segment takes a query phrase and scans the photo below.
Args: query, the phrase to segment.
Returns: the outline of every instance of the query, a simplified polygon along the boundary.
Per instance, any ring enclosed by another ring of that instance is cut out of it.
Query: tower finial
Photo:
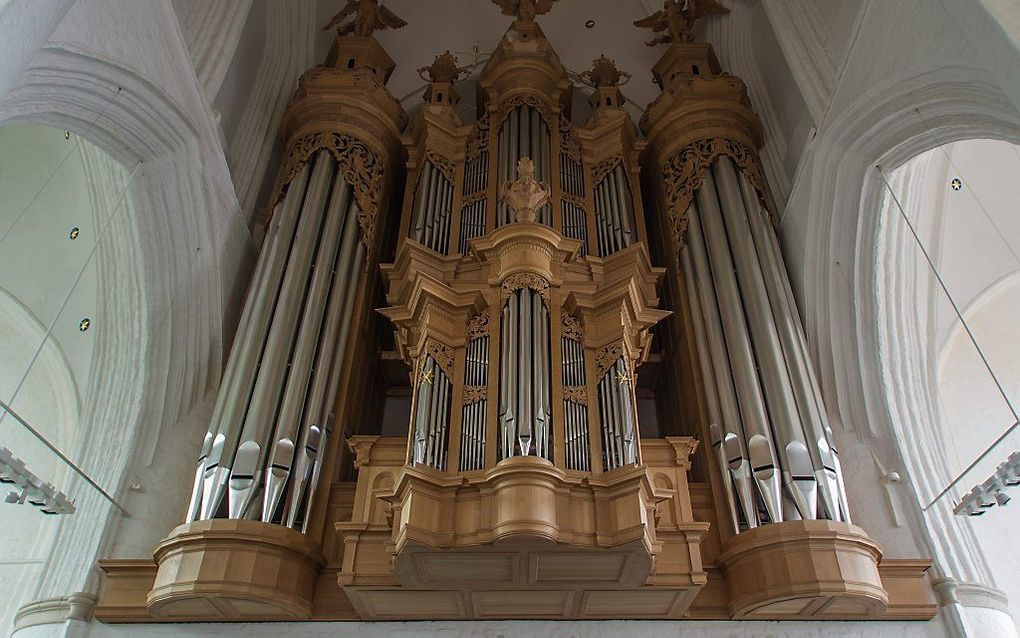
[[[620,87],[627,83],[631,78],[631,74],[624,71],[620,71],[616,65],[615,60],[608,58],[603,54],[598,58],[593,60],[591,70],[582,72],[579,76],[584,83],[594,88]]]
[[[729,13],[729,9],[721,4],[716,0],[665,0],[663,9],[645,18],[634,22],[637,27],[650,29],[658,35],[645,44],[652,46],[677,42],[693,42],[695,38],[693,32],[694,25],[699,19],[711,15],[721,15]]]
[[[457,59],[449,50],[444,53],[436,55],[432,64],[428,66],[422,67],[417,70],[420,77],[427,82],[432,83],[447,83],[451,84],[455,83],[464,75],[468,74],[470,69],[466,67],[459,67]]]
[[[536,16],[548,13],[557,0],[492,0],[496,5],[500,6],[504,15],[515,16],[518,21],[525,22],[533,22]]]
[[[336,26],[338,35],[346,35],[350,34],[357,37],[370,37],[374,32],[389,29],[400,29],[408,23],[400,18],[387,8],[379,5],[379,0],[349,0],[343,9],[335,15],[323,29],[328,30]],[[344,24],[345,19],[354,14],[354,19]]]

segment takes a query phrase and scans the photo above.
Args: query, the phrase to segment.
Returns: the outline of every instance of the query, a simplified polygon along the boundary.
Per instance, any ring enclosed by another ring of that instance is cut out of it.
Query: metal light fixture
[[[64,492],[59,491],[51,484],[44,482],[28,470],[24,462],[16,456],[6,447],[0,447],[0,484],[11,485],[11,490],[5,497],[5,503],[20,504],[28,503],[39,508],[43,514],[50,515],[71,514],[75,512],[75,505]]]

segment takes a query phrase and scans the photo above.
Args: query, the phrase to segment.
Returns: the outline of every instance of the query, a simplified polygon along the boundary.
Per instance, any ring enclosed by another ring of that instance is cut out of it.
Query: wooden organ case
[[[706,580],[698,545],[708,526],[693,520],[685,474],[696,441],[685,436],[644,444],[639,440],[634,371],[648,352],[651,327],[670,313],[659,309],[656,290],[665,270],[653,267],[648,254],[637,161],[643,147],[617,87],[621,74],[603,57],[586,76],[595,86],[592,121],[580,124],[571,120],[572,83],[536,22],[516,21],[480,74],[477,123],[465,126],[456,114],[457,62],[447,53],[420,71],[429,82],[424,103],[404,137],[410,164],[395,262],[384,266],[389,306],[381,311],[393,322],[398,352],[413,371],[411,419],[407,444],[366,436],[351,440],[360,469],[353,521],[336,524],[346,547],[341,582],[360,616],[368,618],[475,617],[681,618]],[[384,508],[370,501],[385,485]]]
[[[371,32],[404,23],[373,0],[349,3],[326,63],[305,73],[282,124],[287,155],[271,203],[275,207],[195,475],[185,523],[171,531],[149,558],[100,560],[107,577],[95,617],[107,622],[315,620],[532,619],[928,619],[936,612],[924,560],[890,558],[850,518],[838,459],[771,222],[768,189],[756,154],[763,136],[741,80],[722,72],[709,44],[696,43],[690,29],[716,3],[666,0],[663,10],[636,23],[660,33],[652,43],[670,45],[652,71],[662,91],[635,127],[619,87],[630,77],[603,55],[579,79],[591,88],[588,122],[572,114],[574,83],[534,18],[553,2],[497,2],[516,18],[479,74],[475,122],[460,119],[456,84],[465,72],[448,51],[418,71],[426,85],[422,104],[410,120],[385,86],[394,65]],[[381,384],[396,359],[406,364],[410,379],[406,437],[380,435]],[[651,358],[662,438],[640,438],[637,391],[638,373]],[[394,348],[382,354],[382,326],[388,322]]]

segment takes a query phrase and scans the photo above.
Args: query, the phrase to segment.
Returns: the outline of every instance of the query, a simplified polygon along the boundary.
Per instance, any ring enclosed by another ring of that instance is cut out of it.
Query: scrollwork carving
[[[478,202],[486,199],[487,194],[487,190],[482,190],[471,194],[464,197],[462,203],[462,207],[467,207]]]
[[[426,340],[425,349],[426,354],[432,357],[442,370],[448,377],[452,378],[453,374],[454,358],[452,348],[434,339],[430,338]]]
[[[510,111],[519,106],[526,105],[538,110],[544,122],[548,125],[553,121],[553,113],[551,107],[545,101],[534,95],[516,95],[507,99],[500,104],[498,121],[502,123]]]
[[[478,157],[482,150],[487,150],[489,141],[490,125],[490,120],[488,112],[476,122],[474,135],[467,145],[467,159],[474,159]]]
[[[592,167],[593,183],[597,186],[611,172],[622,162],[622,157],[619,153],[597,163]]]
[[[711,138],[698,141],[681,149],[666,162],[662,169],[665,188],[665,205],[675,247],[680,250],[689,221],[687,215],[697,189],[702,186],[706,172],[719,157],[724,155],[730,157],[748,178],[765,206],[765,180],[755,151],[742,142],[723,138]]]
[[[288,186],[317,152],[321,150],[328,150],[337,161],[343,178],[352,187],[359,208],[358,222],[362,232],[362,240],[366,247],[371,246],[384,178],[385,168],[376,152],[359,139],[342,133],[322,132],[304,136],[292,145],[284,162],[280,182],[270,204],[271,211],[285,193]]]
[[[580,405],[587,405],[587,388],[584,386],[563,386],[563,396],[564,400]]]
[[[464,386],[463,395],[463,405],[471,405],[487,399],[487,386]]]
[[[443,155],[433,149],[427,149],[425,154],[427,161],[431,162],[443,175],[452,184],[455,180],[455,166],[454,162],[450,160]]]
[[[623,354],[623,347],[619,342],[614,344],[610,344],[601,348],[596,352],[595,357],[596,378],[600,380]]]
[[[583,342],[583,329],[579,320],[568,314],[563,314],[561,322],[561,334],[563,337],[576,342]]]
[[[572,160],[576,162],[581,161],[581,151],[580,146],[574,135],[572,125],[570,121],[565,115],[561,115],[559,124],[560,132],[560,147],[561,153],[565,154]]]
[[[467,337],[470,342],[480,338],[490,335],[490,318],[487,311],[482,311],[474,316],[468,324]]]
[[[561,199],[563,201],[583,209],[586,204],[584,197],[574,195],[565,190],[560,193]]]
[[[525,288],[529,288],[537,292],[548,305],[549,297],[550,284],[545,278],[533,273],[519,273],[510,276],[503,280],[501,287],[502,300],[504,304],[515,291]]]

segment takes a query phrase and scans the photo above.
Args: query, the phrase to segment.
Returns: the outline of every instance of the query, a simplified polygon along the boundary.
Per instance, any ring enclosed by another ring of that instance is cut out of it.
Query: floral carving
[[[426,340],[425,351],[439,366],[448,377],[452,377],[453,372],[454,358],[452,349],[448,346],[434,339],[430,338]]]
[[[453,162],[433,149],[426,149],[426,159],[434,165],[451,184],[455,181],[455,166]]]
[[[487,386],[464,386],[463,393],[463,405],[471,405],[483,401],[487,399]]]
[[[616,343],[602,347],[596,352],[595,357],[596,378],[600,380],[623,354],[623,348],[621,343]]]
[[[593,183],[597,185],[622,162],[622,156],[618,154],[601,161],[597,163],[592,167]]]
[[[583,338],[583,330],[579,320],[568,314],[564,314],[562,317],[561,335],[566,338],[576,342],[582,342]]]
[[[665,187],[666,212],[668,217],[675,247],[679,251],[683,244],[683,238],[688,225],[688,210],[694,198],[694,194],[703,183],[706,172],[719,157],[724,155],[730,157],[747,177],[755,188],[764,206],[765,182],[756,153],[746,145],[738,141],[721,138],[711,138],[698,141],[680,150],[667,161],[663,168],[663,176]]]
[[[587,390],[585,386],[563,386],[563,397],[565,401],[571,402],[580,405],[587,405]]]
[[[285,193],[288,186],[315,154],[321,150],[328,150],[337,161],[343,178],[352,188],[359,207],[358,222],[362,232],[362,241],[367,247],[371,246],[383,183],[385,169],[376,152],[359,139],[342,133],[322,132],[304,136],[291,146],[284,163],[280,181],[270,203],[271,211]]]
[[[490,335],[490,318],[487,311],[482,311],[474,316],[468,324],[467,336],[469,341],[473,341],[480,338]]]
[[[531,273],[520,273],[510,276],[503,280],[501,287],[502,299],[504,303],[516,291],[524,288],[528,288],[537,292],[548,305],[549,301],[549,290],[550,286],[548,281],[539,275]]]

